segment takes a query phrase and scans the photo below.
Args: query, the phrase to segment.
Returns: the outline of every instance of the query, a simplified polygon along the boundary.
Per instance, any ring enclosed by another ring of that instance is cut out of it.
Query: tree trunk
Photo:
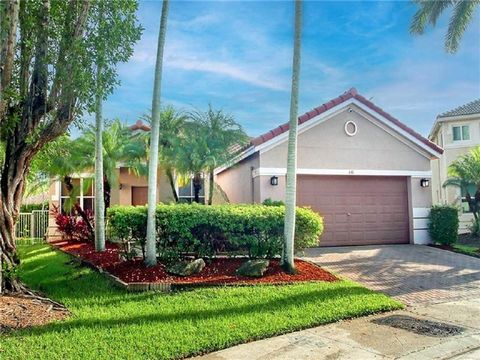
[[[168,11],[169,7],[169,0],[163,0],[161,19],[159,32],[155,73],[152,104],[152,118],[151,129],[149,169],[148,180],[148,202],[147,225],[146,253],[145,262],[146,266],[154,266],[157,264],[156,253],[156,220],[157,186],[158,153],[159,149],[160,104],[163,57],[167,24]]]
[[[95,248],[97,252],[101,252],[105,251],[105,214],[106,206],[104,198],[104,182],[103,159],[103,129],[104,127],[102,115],[102,98],[101,94],[97,92],[96,97],[96,105],[95,152]],[[99,78],[101,74],[101,66],[97,65],[96,81],[99,82]]]
[[[110,207],[111,203],[111,186],[107,178],[105,176],[104,178],[104,185],[103,183],[104,191],[104,214],[106,214],[107,209]]]
[[[284,232],[285,240],[283,254],[282,264],[285,270],[289,273],[295,273],[294,256],[295,220],[296,198],[296,180],[297,146],[298,104],[301,46],[302,10],[302,0],[295,0],[295,7],[294,49],[293,57],[291,95],[288,146],[287,173],[285,203],[285,225]]]
[[[214,188],[214,171],[212,168],[209,172],[209,192],[208,201],[208,205],[212,205],[213,196]]]
[[[178,203],[179,199],[176,189],[175,182],[173,175],[173,172],[171,168],[167,168],[166,170],[166,174],[169,181],[169,182],[175,202]]]
[[[195,173],[192,182],[194,190],[194,202],[198,203],[200,202],[199,195],[201,188],[202,190],[201,178],[201,174],[199,173]]]
[[[7,205],[6,207],[4,194],[2,192],[2,201],[0,201],[1,206],[0,213],[0,290],[0,294],[7,292],[18,292],[22,291],[23,287],[16,275],[15,269],[20,263],[16,250],[14,233],[15,221],[14,214],[19,212]]]
[[[3,95],[10,84],[12,77],[15,54],[15,48],[17,36],[17,28],[19,16],[19,0],[5,0],[0,2],[0,53],[0,124],[1,124],[4,116],[6,105]]]

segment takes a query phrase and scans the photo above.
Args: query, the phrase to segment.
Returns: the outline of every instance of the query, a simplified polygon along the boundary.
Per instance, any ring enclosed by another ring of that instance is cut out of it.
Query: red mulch
[[[267,283],[273,284],[312,281],[337,281],[338,278],[314,264],[301,260],[295,260],[297,273],[293,275],[285,273],[280,266],[278,259],[272,259],[264,276],[260,278],[253,278],[238,276],[234,272],[247,260],[244,258],[217,258],[206,261],[206,266],[200,273],[187,277],[174,276],[167,273],[164,264],[159,264],[154,267],[145,268],[142,258],[131,261],[122,261],[119,256],[120,250],[116,244],[107,243],[106,251],[102,253],[96,253],[93,245],[89,243],[83,243],[60,241],[51,244],[65,252],[74,255],[106,271],[127,283],[169,283],[183,285],[194,285],[248,284]]]

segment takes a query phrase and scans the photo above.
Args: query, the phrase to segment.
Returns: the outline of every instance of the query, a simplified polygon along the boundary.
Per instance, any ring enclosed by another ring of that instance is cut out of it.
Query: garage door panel
[[[325,229],[321,239],[321,246],[375,244],[408,243],[409,237],[408,199],[406,177],[373,177],[351,176],[327,176],[299,175],[297,188],[299,205],[312,207],[313,210],[319,212],[324,218]]]

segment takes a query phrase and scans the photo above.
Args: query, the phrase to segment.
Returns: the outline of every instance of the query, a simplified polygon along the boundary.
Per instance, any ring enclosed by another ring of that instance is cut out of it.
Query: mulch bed
[[[297,273],[293,275],[287,274],[281,268],[278,259],[272,259],[264,276],[260,278],[253,278],[238,276],[234,272],[247,260],[243,258],[232,258],[224,257],[207,260],[205,268],[198,274],[186,277],[175,276],[167,273],[165,265],[159,264],[154,267],[145,268],[142,258],[131,261],[121,261],[119,247],[115,244],[107,243],[106,251],[102,253],[96,253],[93,244],[61,241],[52,243],[52,245],[65,252],[73,255],[117,277],[126,283],[168,283],[180,285],[212,285],[235,284],[253,284],[266,283],[275,284],[311,281],[326,281],[330,282],[339,280],[334,275],[314,264],[301,260],[295,260]]]
[[[65,319],[69,316],[69,312],[65,309],[65,310],[57,308],[47,301],[42,301],[35,298],[19,296],[9,296],[5,295],[0,297],[0,334],[6,330],[15,329],[27,328],[27,327],[44,325],[53,321]]]

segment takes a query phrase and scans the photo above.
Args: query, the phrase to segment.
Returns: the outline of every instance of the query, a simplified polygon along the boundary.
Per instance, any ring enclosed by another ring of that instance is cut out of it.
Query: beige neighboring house
[[[118,188],[111,189],[111,205],[147,205],[148,180],[146,176],[137,176],[130,172],[128,168],[120,166],[117,168],[118,174],[119,184]],[[83,184],[85,179],[94,177],[94,173],[84,173],[73,176],[73,184],[79,186],[80,193],[76,200],[84,210],[94,211],[95,196],[93,182],[91,187],[87,190]],[[69,196],[64,184],[59,180],[55,180],[51,183],[48,195],[50,211],[54,207],[62,207]],[[158,174],[157,191],[157,202],[168,203],[174,201],[173,195],[168,179],[163,171],[159,170]],[[194,198],[194,192],[191,180],[189,183],[175,186],[181,202],[192,202]],[[50,216],[47,238],[50,242],[61,237],[57,230],[53,216]],[[139,131],[150,131],[150,127],[139,120],[131,127],[132,133]],[[203,184],[200,194],[200,201],[205,202],[205,194],[204,189],[207,184]]]
[[[325,218],[325,231],[321,238],[321,246],[412,243],[417,244],[428,244],[427,219],[432,202],[432,193],[428,183],[432,176],[431,161],[440,157],[443,149],[414,131],[358,93],[354,88],[340,96],[300,116],[298,131],[298,155],[297,204],[311,207]],[[252,140],[250,144],[231,166],[217,169],[216,180],[233,203],[259,203],[268,198],[284,201],[287,154],[288,122]]]
[[[464,195],[459,188],[450,186],[448,187],[443,187],[444,182],[448,177],[448,168],[451,163],[460,156],[467,153],[472,149],[480,145],[480,99],[478,99],[437,116],[437,118],[429,135],[429,139],[444,149],[443,155],[438,159],[432,161],[432,195],[434,204],[452,204],[461,207],[462,212],[460,216],[460,232],[466,232],[473,219],[473,215],[469,211],[468,206],[464,201]],[[472,189],[473,193],[476,189]]]

